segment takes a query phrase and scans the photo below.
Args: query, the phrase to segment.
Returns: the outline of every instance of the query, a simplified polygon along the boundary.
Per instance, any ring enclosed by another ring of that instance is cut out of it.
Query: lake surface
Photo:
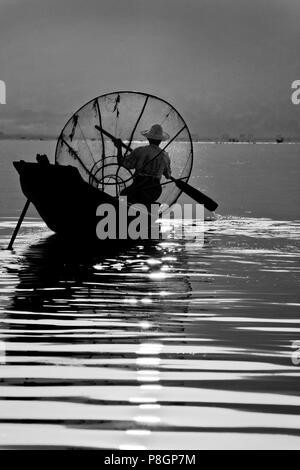
[[[92,448],[131,449],[300,448],[300,358],[296,342],[300,342],[299,276],[300,268],[300,145],[279,144],[237,145],[195,144],[195,168],[190,182],[221,203],[215,220],[206,222],[204,244],[188,239],[164,241],[113,253],[94,253],[62,247],[40,219],[34,209],[29,212],[12,252],[4,250],[24,203],[12,161],[18,159],[33,160],[36,153],[47,152],[53,161],[54,142],[0,141],[0,344],[0,448]]]

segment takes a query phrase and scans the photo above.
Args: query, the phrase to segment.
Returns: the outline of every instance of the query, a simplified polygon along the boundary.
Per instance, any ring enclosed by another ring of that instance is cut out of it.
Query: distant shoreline
[[[250,144],[248,145],[261,144],[274,144],[278,145],[291,144],[300,144],[300,140],[285,140],[282,142],[276,142],[276,140],[267,140],[259,139],[255,141],[227,141],[208,139],[203,139],[196,138],[192,139],[194,143],[213,144],[239,145],[239,144],[243,145]],[[43,136],[26,136],[4,135],[0,135],[0,141],[8,141],[12,140],[16,141],[56,141],[58,137],[54,136],[49,137]],[[142,140],[141,143],[145,143]]]
[[[57,140],[57,138],[56,136],[46,137],[26,136],[22,136],[8,135],[0,135],[0,141],[5,140],[19,140],[38,141],[48,141]]]

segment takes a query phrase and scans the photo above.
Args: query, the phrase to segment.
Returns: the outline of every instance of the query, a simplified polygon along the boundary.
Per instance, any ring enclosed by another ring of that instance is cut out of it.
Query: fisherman
[[[131,153],[123,157],[122,152],[122,140],[116,139],[114,143],[118,151],[117,159],[120,165],[128,169],[135,169],[132,185],[124,189],[120,194],[127,197],[129,203],[141,203],[146,205],[150,205],[159,199],[162,191],[160,182],[163,175],[168,179],[171,177],[170,159],[168,153],[160,148],[161,141],[169,140],[170,136],[164,132],[162,126],[158,124],[154,124],[150,130],[143,131],[141,134],[148,139],[149,144],[135,148]]]

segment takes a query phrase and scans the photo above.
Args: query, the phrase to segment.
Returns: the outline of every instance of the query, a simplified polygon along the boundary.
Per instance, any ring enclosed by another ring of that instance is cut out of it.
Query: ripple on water
[[[0,401],[0,447],[37,446],[136,449],[265,448],[300,448],[300,427],[299,368],[292,363],[293,342],[300,339],[299,296],[299,221],[291,222],[244,218],[220,217],[206,224],[204,246],[193,240],[166,241],[105,254],[74,250],[61,245],[37,219],[28,219],[16,243],[14,252],[0,251],[0,306],[1,316],[0,349],[1,374]],[[15,219],[0,222],[0,244],[5,248]]]

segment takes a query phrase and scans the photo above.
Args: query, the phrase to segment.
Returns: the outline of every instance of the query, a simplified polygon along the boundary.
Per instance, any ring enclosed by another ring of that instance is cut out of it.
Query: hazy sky
[[[69,116],[80,106],[97,95],[114,90],[133,90],[150,92],[170,101],[185,117],[192,131],[202,136],[218,136],[225,134],[253,133],[257,136],[272,136],[277,134],[300,135],[300,106],[291,104],[291,82],[300,78],[300,0],[0,0],[0,79],[5,80],[7,87],[7,105],[0,105],[0,131],[57,134]]]

